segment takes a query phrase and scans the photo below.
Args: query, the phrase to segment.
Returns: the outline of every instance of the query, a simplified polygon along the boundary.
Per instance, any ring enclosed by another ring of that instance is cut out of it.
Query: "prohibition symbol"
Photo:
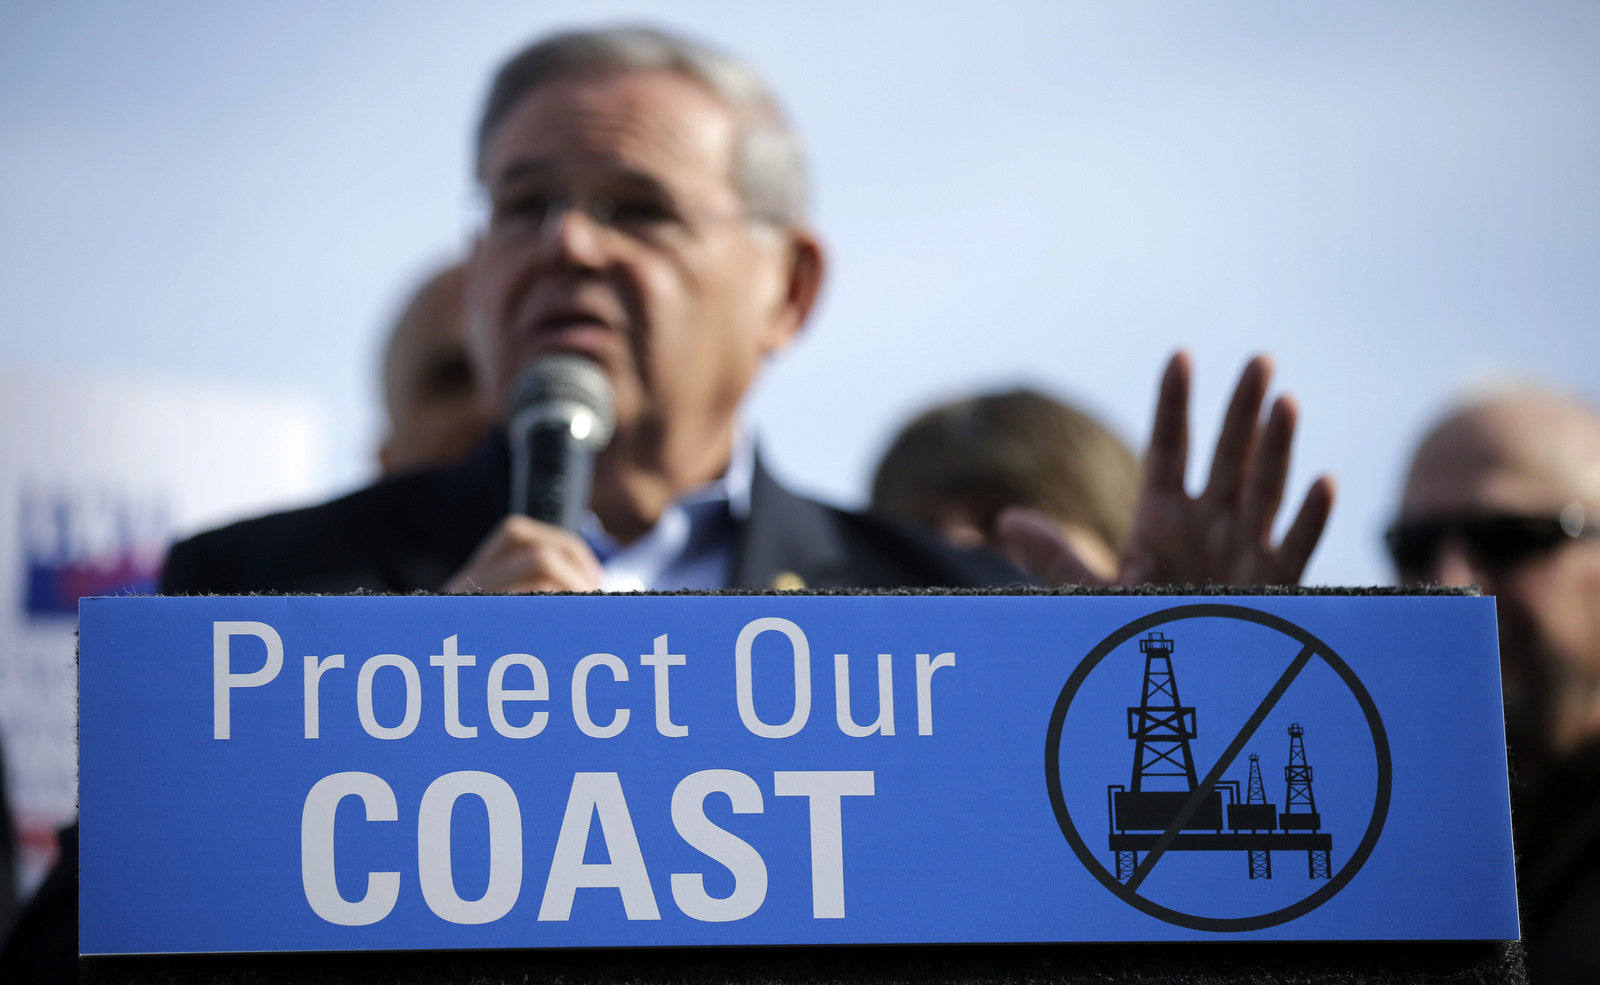
[[[1391,803],[1392,767],[1386,731],[1371,697],[1349,666],[1321,639],[1283,618],[1245,606],[1209,603],[1178,606],[1141,617],[1111,634],[1084,657],[1063,686],[1050,719],[1045,748],[1046,783],[1060,831],[1089,873],[1124,902],[1163,921],[1195,930],[1238,932],[1273,927],[1315,910],[1349,884],[1374,850]],[[1334,794],[1333,815],[1316,803],[1318,786]],[[1123,728],[1128,742],[1108,742],[1107,728]],[[1320,734],[1299,723],[1304,714],[1323,727]],[[1214,709],[1226,705],[1237,710],[1232,716]]]

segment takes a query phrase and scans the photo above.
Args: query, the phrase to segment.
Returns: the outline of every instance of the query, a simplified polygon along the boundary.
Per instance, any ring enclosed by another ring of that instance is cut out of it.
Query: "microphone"
[[[541,358],[523,370],[513,382],[507,403],[512,463],[511,511],[576,533],[588,502],[595,454],[604,448],[612,436],[615,424],[612,390],[604,374],[593,361],[574,354],[560,353]]]

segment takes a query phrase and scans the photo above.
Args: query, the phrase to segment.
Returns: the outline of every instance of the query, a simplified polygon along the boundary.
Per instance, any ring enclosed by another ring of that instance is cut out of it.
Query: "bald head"
[[[1402,502],[1401,515],[1498,513],[1556,517],[1576,501],[1592,521],[1600,521],[1600,413],[1569,398],[1545,391],[1526,390],[1500,395],[1474,403],[1450,415],[1425,438],[1413,461]]]
[[[481,406],[463,340],[463,303],[464,277],[462,265],[452,265],[428,279],[411,299],[391,333],[384,357],[384,395],[390,428],[378,455],[384,474],[449,464],[465,458],[490,426]]]
[[[1551,392],[1524,390],[1481,400],[1456,411],[1429,433],[1416,454],[1405,486],[1396,541],[1399,546],[1401,579],[1459,585],[1477,584],[1496,599],[1509,742],[1524,778],[1535,776],[1545,763],[1570,757],[1600,741],[1600,526],[1600,415],[1592,408]]]

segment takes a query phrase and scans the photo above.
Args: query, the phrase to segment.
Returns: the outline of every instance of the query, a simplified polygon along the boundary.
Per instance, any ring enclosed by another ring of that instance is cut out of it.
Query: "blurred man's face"
[[[490,422],[484,413],[462,337],[462,271],[457,266],[437,276],[416,295],[394,331],[385,362],[384,386],[390,431],[378,453],[384,474],[450,464],[465,458],[488,430]]]
[[[711,478],[724,466],[733,415],[765,355],[786,343],[804,320],[790,293],[793,236],[748,219],[732,173],[738,129],[733,113],[698,83],[671,72],[575,76],[551,81],[522,96],[488,142],[482,178],[490,198],[491,217],[477,246],[469,304],[469,344],[488,405],[500,413],[507,387],[521,369],[545,354],[564,350],[593,358],[614,386],[618,429],[608,457],[681,475],[688,482]]]
[[[1510,397],[1469,410],[1446,422],[1426,439],[1413,463],[1403,498],[1399,530],[1412,534],[1401,537],[1399,565],[1401,580],[1459,585],[1477,584],[1497,599],[1508,730],[1514,752],[1562,758],[1600,735],[1600,540],[1568,536],[1559,523],[1565,514],[1568,528],[1600,522],[1600,424],[1580,409],[1547,397]]]

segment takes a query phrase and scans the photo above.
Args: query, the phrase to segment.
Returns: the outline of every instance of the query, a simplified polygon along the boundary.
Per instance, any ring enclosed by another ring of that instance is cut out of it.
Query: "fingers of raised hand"
[[[1289,468],[1292,443],[1298,415],[1297,406],[1292,397],[1284,396],[1275,401],[1250,465],[1239,509],[1239,536],[1265,544],[1269,540],[1274,520],[1281,504]]]
[[[592,591],[599,587],[602,574],[599,563],[585,542],[568,531],[521,516],[511,515],[501,521],[462,569],[444,586],[446,592],[497,591]]]
[[[1191,372],[1191,361],[1188,353],[1180,350],[1171,357],[1161,381],[1151,437],[1144,464],[1144,485],[1147,490],[1183,491],[1188,449],[1188,408]]]
[[[1257,355],[1248,362],[1242,371],[1223,421],[1211,467],[1204,496],[1219,503],[1232,504],[1238,499],[1255,456],[1260,432],[1260,414],[1272,373],[1272,362],[1266,355]]]
[[[1336,492],[1336,484],[1331,476],[1323,475],[1314,481],[1307,494],[1295,519],[1278,549],[1275,568],[1280,584],[1293,584],[1299,582],[1310,557],[1318,542],[1329,517]]]
[[[1046,583],[1055,586],[1071,583],[1084,584],[1099,584],[1103,583],[1077,555],[1056,523],[1046,515],[1029,507],[1011,506],[1002,510],[996,520],[996,534],[1002,550],[1022,569],[1033,573]]]

